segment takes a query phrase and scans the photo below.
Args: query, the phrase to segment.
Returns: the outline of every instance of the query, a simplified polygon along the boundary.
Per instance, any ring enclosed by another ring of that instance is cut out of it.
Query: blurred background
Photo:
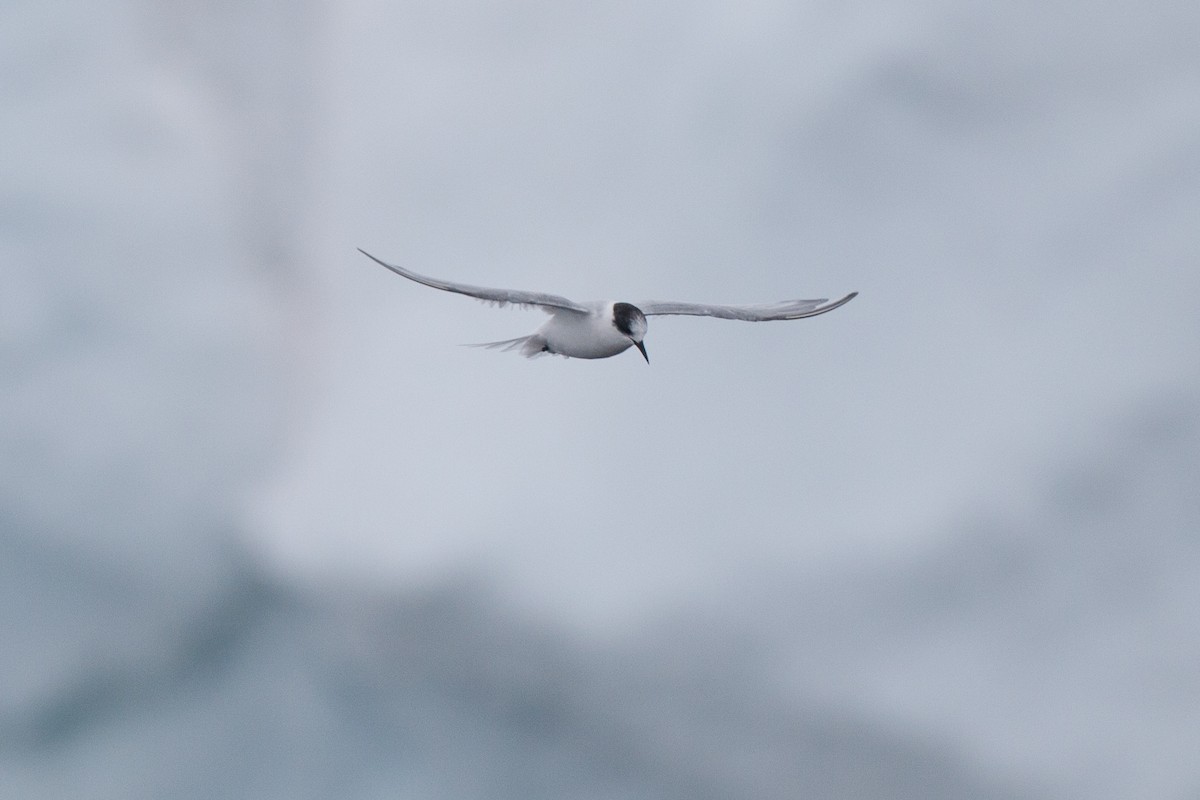
[[[1190,2],[617,2],[106,2],[9,0],[0,13],[0,795],[25,798],[1197,798],[1200,794],[1200,346],[1200,6]],[[539,311],[493,308],[404,281],[358,255],[356,246],[436,277],[594,298],[750,302],[862,292],[851,305],[811,321],[754,325],[690,318],[652,318],[649,368],[634,351],[600,362],[523,358],[457,346],[527,334],[543,321]]]

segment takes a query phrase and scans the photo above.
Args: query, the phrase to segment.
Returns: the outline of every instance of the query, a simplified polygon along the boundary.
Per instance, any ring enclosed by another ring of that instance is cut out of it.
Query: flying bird
[[[676,302],[645,301],[636,304],[612,301],[576,302],[560,296],[536,292],[478,287],[425,276],[382,260],[359,248],[359,252],[398,275],[433,288],[465,295],[502,306],[509,304],[538,307],[550,314],[550,319],[532,334],[513,339],[484,343],[475,346],[507,350],[518,349],[526,358],[547,354],[586,359],[608,358],[635,346],[649,363],[644,341],[647,330],[647,317],[658,315],[690,315],[757,322],[808,318],[834,310],[857,296],[855,291],[832,303],[823,299],[805,299],[746,305],[713,305]]]

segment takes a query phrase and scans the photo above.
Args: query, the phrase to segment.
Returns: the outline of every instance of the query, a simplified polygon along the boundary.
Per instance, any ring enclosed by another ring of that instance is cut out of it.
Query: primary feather
[[[384,261],[359,248],[362,254],[395,273],[416,282],[445,291],[457,293],[500,305],[514,304],[526,306],[534,306],[586,313],[587,307],[560,296],[535,292],[481,287],[429,277]]]
[[[746,321],[768,321],[800,319],[814,316],[832,311],[856,297],[858,292],[854,292],[830,304],[826,299],[802,299],[761,304],[733,305],[698,304],[667,301],[647,301],[637,305],[645,315],[682,315],[703,316]]]

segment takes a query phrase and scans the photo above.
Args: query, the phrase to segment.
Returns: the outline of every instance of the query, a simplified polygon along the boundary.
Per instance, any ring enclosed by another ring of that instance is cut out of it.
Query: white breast
[[[570,357],[590,359],[605,358],[621,353],[633,345],[631,340],[616,329],[612,322],[612,302],[599,306],[587,315],[566,311],[553,313],[551,317],[537,332],[545,341],[550,352]]]

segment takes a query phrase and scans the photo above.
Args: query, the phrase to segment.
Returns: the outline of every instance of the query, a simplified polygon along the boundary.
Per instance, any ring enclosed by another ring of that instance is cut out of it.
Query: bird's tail
[[[492,342],[468,344],[464,346],[510,351],[519,349],[521,354],[528,358],[532,358],[548,354],[544,337],[537,334],[533,334],[512,339]]]

